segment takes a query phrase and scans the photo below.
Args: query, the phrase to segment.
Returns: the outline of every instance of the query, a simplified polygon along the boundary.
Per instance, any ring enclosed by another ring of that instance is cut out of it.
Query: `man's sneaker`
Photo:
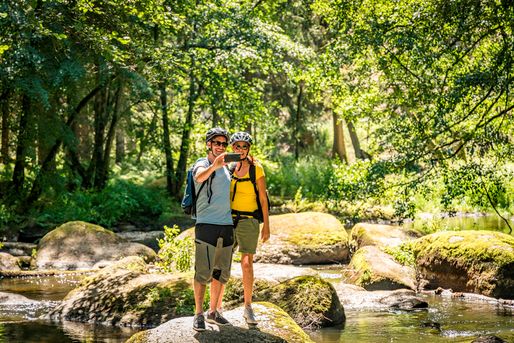
[[[193,329],[196,331],[204,331],[206,330],[205,319],[203,314],[198,314],[194,316],[193,325]]]
[[[251,324],[254,325],[258,324],[258,322],[255,317],[255,315],[252,308],[250,307],[245,307],[243,316],[245,319],[247,324]]]
[[[218,311],[208,312],[206,321],[209,323],[219,325],[228,325],[230,324]]]

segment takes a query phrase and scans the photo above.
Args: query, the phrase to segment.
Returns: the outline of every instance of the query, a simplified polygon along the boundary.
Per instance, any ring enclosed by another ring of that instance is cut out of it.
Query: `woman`
[[[263,225],[260,234],[263,243],[267,241],[270,236],[268,202],[264,170],[261,164],[249,155],[251,146],[253,141],[251,135],[245,132],[237,132],[231,136],[230,141],[233,151],[240,154],[241,160],[231,167],[232,174],[231,189],[231,206],[235,229],[235,245],[239,246],[243,279],[244,299],[244,317],[247,323],[254,325],[258,323],[252,309],[252,299],[254,278],[253,267],[253,257],[256,251],[259,235],[259,221],[262,221]],[[218,303],[221,308],[221,297]]]

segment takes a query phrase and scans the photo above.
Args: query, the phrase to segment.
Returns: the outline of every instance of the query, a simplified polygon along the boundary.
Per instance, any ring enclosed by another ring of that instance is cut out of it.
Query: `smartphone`
[[[236,153],[227,153],[224,157],[224,161],[228,163],[229,162],[236,162],[241,160],[241,158],[240,154]]]

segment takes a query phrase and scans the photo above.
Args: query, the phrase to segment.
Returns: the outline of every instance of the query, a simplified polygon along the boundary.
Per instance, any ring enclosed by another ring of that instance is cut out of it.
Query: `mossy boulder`
[[[120,237],[111,231],[90,223],[79,221],[73,221],[64,224],[46,234],[39,242],[37,252],[35,263],[38,269],[61,269],[65,270],[82,269],[87,269],[108,264],[128,256],[141,256],[148,262],[153,261],[156,257],[156,253],[150,248],[138,243],[132,243]]]
[[[263,244],[259,243],[255,259],[256,262],[285,264],[313,264],[343,262],[347,261],[349,253],[348,244],[348,235],[344,227],[337,218],[329,214],[313,212],[304,212],[270,216],[270,226],[271,236],[269,241]]]
[[[354,225],[350,233],[349,240],[349,246],[352,251],[356,251],[360,248],[366,246],[388,247],[393,246],[398,246],[404,242],[420,237],[413,232],[406,230],[399,226],[374,224],[368,223],[359,223]]]
[[[284,281],[272,286],[264,287],[264,284],[258,284],[254,293],[254,299],[257,301],[265,301],[273,303],[279,306],[291,316],[297,324],[304,328],[312,329],[337,325],[342,323],[345,319],[344,309],[340,302],[334,287],[328,282],[316,276],[301,276]]]
[[[283,343],[287,342],[296,343],[311,343],[313,342],[309,337],[292,319],[288,314],[278,307],[270,303],[262,302],[253,304],[254,311],[259,320],[258,327],[248,327],[243,318],[243,306],[224,313],[224,317],[228,319],[232,325],[228,326],[219,326],[207,324],[209,328],[205,331],[197,332],[192,329],[193,317],[188,317],[178,318],[167,322],[153,329],[137,333],[128,340],[127,343],[173,343],[177,342],[186,343],[202,342],[221,343],[227,342],[250,343]]]
[[[174,318],[185,315],[191,315],[194,307],[194,298],[191,286],[192,274],[188,273],[175,275],[154,274],[148,273],[148,267],[140,257],[128,257],[115,264],[101,270],[97,273],[83,280],[80,286],[69,293],[60,305],[49,314],[50,318],[56,320],[64,320],[137,327],[146,326],[155,326]]]
[[[471,230],[456,232],[438,232],[413,241],[412,249],[415,256],[419,276],[427,282],[425,288],[450,288],[454,291],[459,291],[477,293],[497,298],[514,299],[514,237],[500,232]]]
[[[405,288],[416,289],[415,272],[413,268],[397,263],[392,256],[382,251],[378,248],[373,246],[364,246],[357,251],[352,258],[349,267],[349,281],[368,290],[391,290]]]

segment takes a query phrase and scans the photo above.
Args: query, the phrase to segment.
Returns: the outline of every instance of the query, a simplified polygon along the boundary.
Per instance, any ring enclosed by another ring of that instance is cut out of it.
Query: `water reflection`
[[[15,342],[24,343],[52,343],[83,342],[94,342],[117,343],[125,342],[129,337],[138,331],[124,328],[100,326],[101,325],[92,325],[77,323],[71,323],[67,322],[62,325],[41,321],[27,321],[29,322],[0,323],[0,342],[11,343]]]
[[[346,310],[347,319],[344,327],[323,329],[310,334],[313,341],[322,343],[337,342],[382,343],[389,342],[405,343],[416,342],[468,342],[473,338],[483,334],[495,335],[502,338],[508,342],[514,342],[514,317],[511,312],[498,311],[498,306],[486,303],[472,303],[450,298],[446,299],[436,296],[425,297],[431,307],[428,311],[408,312],[382,312]]]
[[[428,232],[426,233],[434,232],[438,230],[488,230],[509,233],[509,228],[507,224],[503,219],[496,215],[476,216],[461,216],[438,218],[427,215],[423,217],[414,219],[414,221],[405,223],[403,227],[417,229],[423,232]],[[514,230],[514,217],[509,220],[509,224]]]

